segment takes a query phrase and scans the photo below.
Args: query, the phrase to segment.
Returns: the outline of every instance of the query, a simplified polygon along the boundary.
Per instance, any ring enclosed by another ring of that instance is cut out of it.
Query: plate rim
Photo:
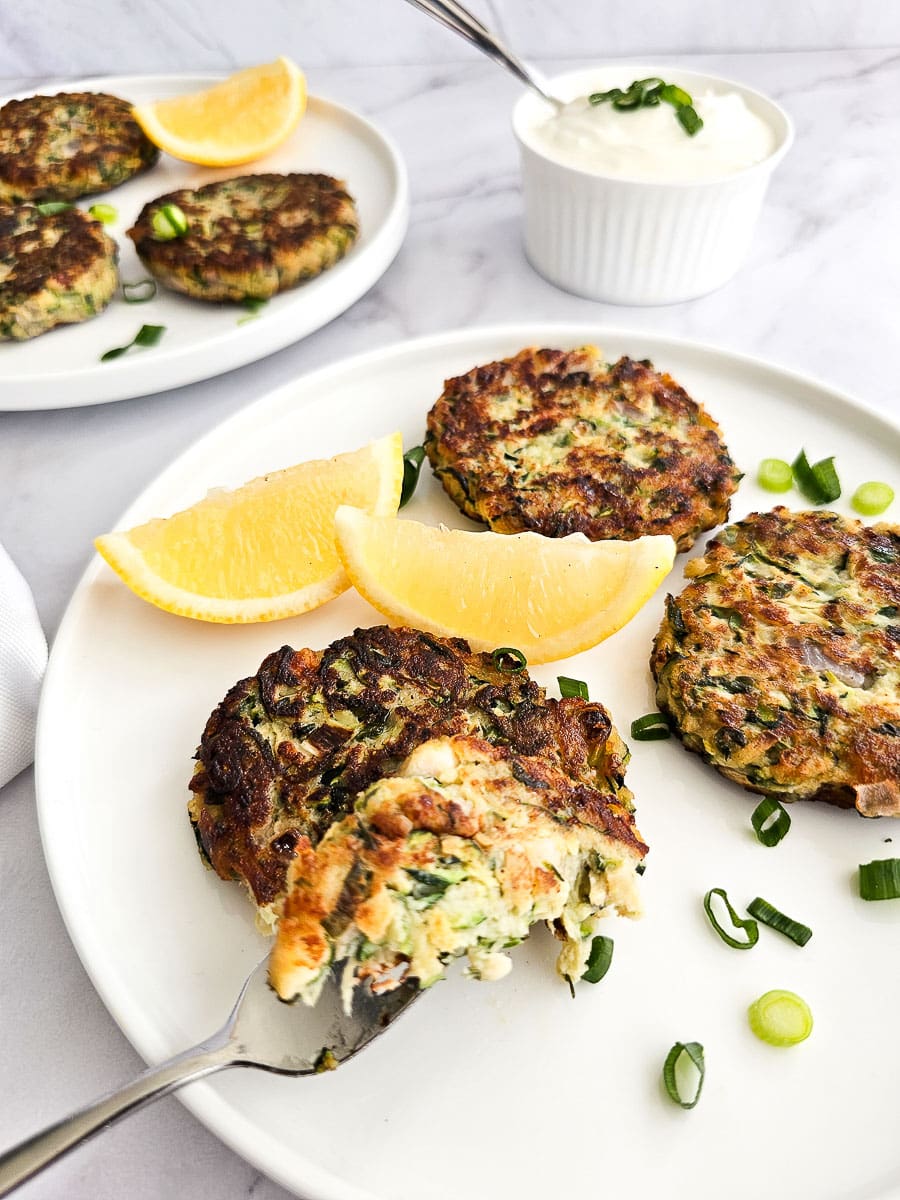
[[[398,145],[386,131],[359,111],[318,91],[309,95],[310,106],[321,106],[325,120],[331,114],[353,124],[384,154],[391,190],[390,202],[380,227],[355,260],[348,260],[349,271],[343,287],[328,288],[336,294],[318,298],[312,322],[298,323],[305,331],[297,335],[294,306],[285,306],[285,312],[250,330],[251,338],[242,338],[230,329],[209,340],[200,351],[191,344],[170,352],[148,372],[145,360],[123,358],[101,374],[97,362],[69,371],[65,378],[90,389],[87,394],[60,404],[61,377],[43,372],[0,373],[0,412],[48,411],[99,405],[161,393],[209,379],[252,363],[300,341],[318,331],[362,298],[383,276],[401,248],[407,232],[410,213],[409,173]],[[0,103],[37,95],[50,95],[62,88],[126,90],[133,86],[186,84],[227,79],[227,72],[180,73],[111,75],[56,80],[1,96]]]
[[[328,363],[264,393],[203,434],[171,460],[137,495],[117,520],[116,529],[139,518],[144,497],[180,469],[182,461],[203,452],[203,448],[300,388],[314,393],[325,380],[391,360],[450,351],[471,341],[534,343],[534,332],[541,330],[540,340],[583,344],[608,340],[652,343],[652,355],[667,347],[769,373],[827,397],[833,404],[857,412],[895,438],[900,439],[900,420],[811,374],[714,343],[641,329],[580,321],[519,321],[447,330],[397,341]],[[91,932],[77,924],[77,914],[63,903],[65,873],[56,863],[64,858],[65,847],[53,842],[49,795],[54,771],[49,728],[59,693],[56,677],[62,670],[61,661],[94,577],[103,566],[99,554],[94,554],[80,577],[68,601],[52,644],[39,705],[35,753],[35,793],[41,844],[56,903],[67,932],[82,965],[115,1024],[144,1061],[150,1061],[143,1048],[146,1023],[129,1000],[128,991],[108,972],[100,978],[91,957]],[[213,1135],[273,1180],[300,1196],[306,1188],[316,1200],[386,1200],[386,1196],[361,1189],[306,1159],[302,1180],[278,1159],[282,1141],[265,1134],[209,1084],[200,1080],[195,1087],[177,1097]],[[867,1195],[867,1200],[900,1200],[900,1180]],[[302,405],[317,403],[315,394],[292,402]],[[266,1157],[268,1143],[277,1154]],[[223,1013],[231,998],[223,996]],[[122,1012],[130,1004],[131,1016]]]

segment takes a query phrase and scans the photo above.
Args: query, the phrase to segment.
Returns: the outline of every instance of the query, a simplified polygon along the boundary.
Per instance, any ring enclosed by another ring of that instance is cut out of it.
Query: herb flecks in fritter
[[[681,551],[689,548],[699,534],[725,520],[739,477],[714,421],[670,376],[656,372],[649,362],[623,358],[610,366],[594,346],[576,350],[526,349],[509,359],[487,364],[446,382],[444,391],[429,413],[425,448],[436,476],[464,514],[503,534],[529,530],[557,538],[579,531],[591,539],[635,539],[646,534],[670,534]]]
[[[270,963],[270,978],[280,997],[314,1004],[332,964],[344,962],[344,1002],[349,1011],[353,988],[362,980],[383,991],[408,975],[426,988],[442,977],[449,959],[468,954],[470,974],[482,979],[499,979],[511,969],[505,950],[524,939],[533,924],[546,920],[563,943],[557,971],[572,984],[582,976],[603,911],[608,908],[630,917],[640,913],[636,871],[646,851],[629,825],[601,793],[570,778],[557,764],[472,737],[432,739],[417,748],[394,775],[373,783],[357,800],[350,814],[330,828],[316,848],[304,843],[290,867],[288,892]]]
[[[334,265],[350,249],[358,234],[358,219],[354,202],[340,181],[318,174],[261,174],[243,176],[166,194],[145,205],[129,234],[145,267],[163,286],[202,300],[243,302],[248,299],[265,299],[310,279]],[[184,219],[187,229],[173,237],[161,237],[158,213],[175,208]]]
[[[9,206],[0,204],[0,340],[26,340],[42,334],[59,325],[82,322],[100,314],[112,299],[118,284],[117,248],[100,223],[79,209],[68,208],[45,215],[33,205]]]
[[[351,810],[357,794],[383,775],[392,773],[415,748],[432,737],[463,734],[510,746],[517,754],[541,756],[602,794],[624,823],[633,826],[633,800],[623,781],[627,751],[602,705],[577,699],[553,700],[523,671],[511,672],[494,663],[489,653],[474,653],[462,639],[443,639],[410,629],[378,626],[356,631],[321,651],[282,649],[266,658],[257,674],[236,684],[209,718],[198,752],[189,809],[201,851],[222,878],[245,882],[264,919],[277,917],[289,864],[301,845],[316,844],[331,825]]]
[[[685,743],[732,780],[753,791],[785,799],[817,799],[857,809],[866,816],[900,815],[900,531],[886,525],[868,526],[827,511],[794,512],[781,508],[752,515],[720,532],[685,570],[690,581],[679,597],[667,597],[666,615],[654,645],[651,666],[657,685],[657,700]]]
[[[53,96],[37,96],[7,102],[0,110],[0,201],[11,203],[48,200],[71,200],[112,189],[156,163],[159,153],[134,119],[130,103],[106,93],[63,93]]]

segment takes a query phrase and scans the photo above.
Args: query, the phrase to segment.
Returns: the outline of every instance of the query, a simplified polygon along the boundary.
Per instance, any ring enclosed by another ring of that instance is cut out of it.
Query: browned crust
[[[264,660],[257,675],[237,683],[209,718],[198,750],[190,812],[200,848],[222,878],[244,880],[259,905],[272,904],[283,894],[288,864],[305,838],[315,844],[334,821],[348,812],[358,791],[395,769],[415,747],[434,736],[468,734],[511,746],[518,754],[544,756],[604,798],[594,817],[595,822],[619,821],[617,836],[635,846],[642,845],[634,828],[631,795],[623,783],[627,752],[602,705],[576,700],[552,701],[524,672],[510,673],[495,666],[490,654],[477,654],[461,639],[440,639],[413,629],[364,628],[320,651],[284,647]],[[585,796],[585,812],[598,802]]]
[[[80,196],[107,191],[155,164],[159,154],[133,117],[130,103],[106,93],[78,92],[8,101],[0,110],[0,198],[8,202],[76,199]]]
[[[713,420],[670,376],[656,372],[650,362],[624,358],[609,366],[593,346],[571,351],[528,348],[511,358],[484,365],[445,383],[444,391],[428,415],[425,447],[433,468],[448,494],[466,515],[500,532],[532,530],[554,537],[580,532],[592,540],[615,538],[634,539],[646,534],[671,534],[681,550],[689,548],[699,533],[726,519],[730,498],[740,478]]]
[[[199,299],[240,301],[248,298],[265,299],[317,275],[336,263],[354,243],[360,229],[355,204],[342,182],[322,174],[258,174],[212,183],[198,189],[183,189],[163,195],[145,205],[129,234],[146,268],[167,287]],[[177,205],[187,217],[188,233],[170,240],[160,240],[153,231],[153,215],[165,204]]]
[[[668,597],[665,618],[655,641],[651,661],[660,708],[669,714],[683,741],[733,781],[753,791],[793,799],[813,799],[859,809],[867,815],[898,813],[900,802],[900,530],[885,525],[870,527],[830,512],[793,513],[783,507],[753,515],[721,532],[686,570],[692,580],[678,598]]]

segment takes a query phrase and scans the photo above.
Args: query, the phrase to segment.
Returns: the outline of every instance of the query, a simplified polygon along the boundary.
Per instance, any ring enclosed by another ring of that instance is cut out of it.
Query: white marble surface
[[[749,262],[733,283],[706,299],[667,308],[629,310],[594,304],[559,292],[532,273],[521,255],[516,154],[507,121],[516,86],[480,60],[404,69],[366,67],[324,68],[310,72],[313,89],[363,110],[393,135],[409,162],[413,204],[411,228],[400,256],[377,287],[331,326],[266,361],[176,392],[89,409],[0,415],[0,537],[31,583],[47,633],[52,637],[76,580],[90,557],[92,536],[113,526],[127,503],[185,444],[253,398],[315,367],[361,350],[440,330],[527,318],[584,320],[683,335],[753,354],[818,375],[884,411],[900,416],[895,370],[887,367],[898,355],[897,280],[900,276],[900,163],[895,150],[900,141],[900,51],[688,56],[684,63],[744,80],[772,94],[788,108],[797,125],[797,144],[774,180]],[[0,793],[0,927],[4,944],[0,982],[0,1147],[136,1073],[142,1064],[103,1008],[69,942],[43,864],[36,822],[32,773],[27,771]],[[104,1134],[22,1190],[26,1200],[150,1200],[159,1196],[276,1199],[287,1194],[227,1150],[172,1098]]]
[[[232,68],[287,53],[308,66],[331,66],[450,62],[461,58],[459,41],[399,0],[256,0],[252,5],[209,0],[157,0],[149,5],[130,0],[23,0],[0,6],[0,76],[68,75]],[[671,53],[892,47],[900,43],[900,6],[893,0],[752,0],[691,0],[686,4],[662,4],[657,0],[631,0],[627,3],[599,3],[595,0],[470,0],[469,7],[525,57],[609,57]]]

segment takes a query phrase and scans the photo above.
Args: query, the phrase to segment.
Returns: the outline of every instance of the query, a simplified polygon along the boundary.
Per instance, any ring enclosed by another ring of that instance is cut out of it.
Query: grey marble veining
[[[409,235],[397,259],[377,286],[333,324],[265,361],[176,392],[94,408],[27,414],[0,413],[0,538],[30,580],[48,633],[52,635],[91,550],[92,535],[113,526],[125,506],[181,448],[238,408],[299,374],[360,351],[434,331],[525,319],[590,321],[689,337],[750,353],[817,375],[885,412],[900,415],[895,373],[884,366],[898,354],[897,287],[900,258],[895,216],[900,209],[900,110],[900,51],[684,56],[683,62],[746,81],[779,98],[797,123],[797,143],[774,179],[749,261],[732,283],[705,299],[666,308],[626,309],[592,303],[560,292],[531,272],[522,255],[517,160],[507,115],[517,86],[480,59],[398,69],[390,65],[312,69],[312,88],[362,110],[394,136],[409,164],[413,207]],[[71,946],[50,890],[35,820],[33,781],[30,770],[4,789],[0,799],[0,927],[4,933],[0,982],[0,1061],[3,1065],[0,1147],[139,1071],[142,1065],[103,1007]],[[286,1200],[286,1193],[220,1144],[173,1098],[98,1138],[22,1191],[23,1200],[156,1200],[163,1194],[178,1200]],[[190,10],[179,38],[194,38],[192,66],[214,65]],[[157,45],[175,40],[166,20]],[[27,36],[10,45],[27,56]]]
[[[258,0],[254,4],[222,3],[218,0],[156,0],[151,5],[132,0],[25,0],[0,6],[0,76],[76,76],[133,72],[168,72],[229,69],[287,53],[307,67],[464,61],[476,53],[400,0]],[[628,4],[593,0],[472,0],[472,8],[526,56],[537,58],[642,56],[669,53],[885,47],[900,44],[900,7],[892,0],[794,0],[759,0],[741,5],[733,0],[695,0],[689,5],[661,4],[656,0],[629,0]]]

